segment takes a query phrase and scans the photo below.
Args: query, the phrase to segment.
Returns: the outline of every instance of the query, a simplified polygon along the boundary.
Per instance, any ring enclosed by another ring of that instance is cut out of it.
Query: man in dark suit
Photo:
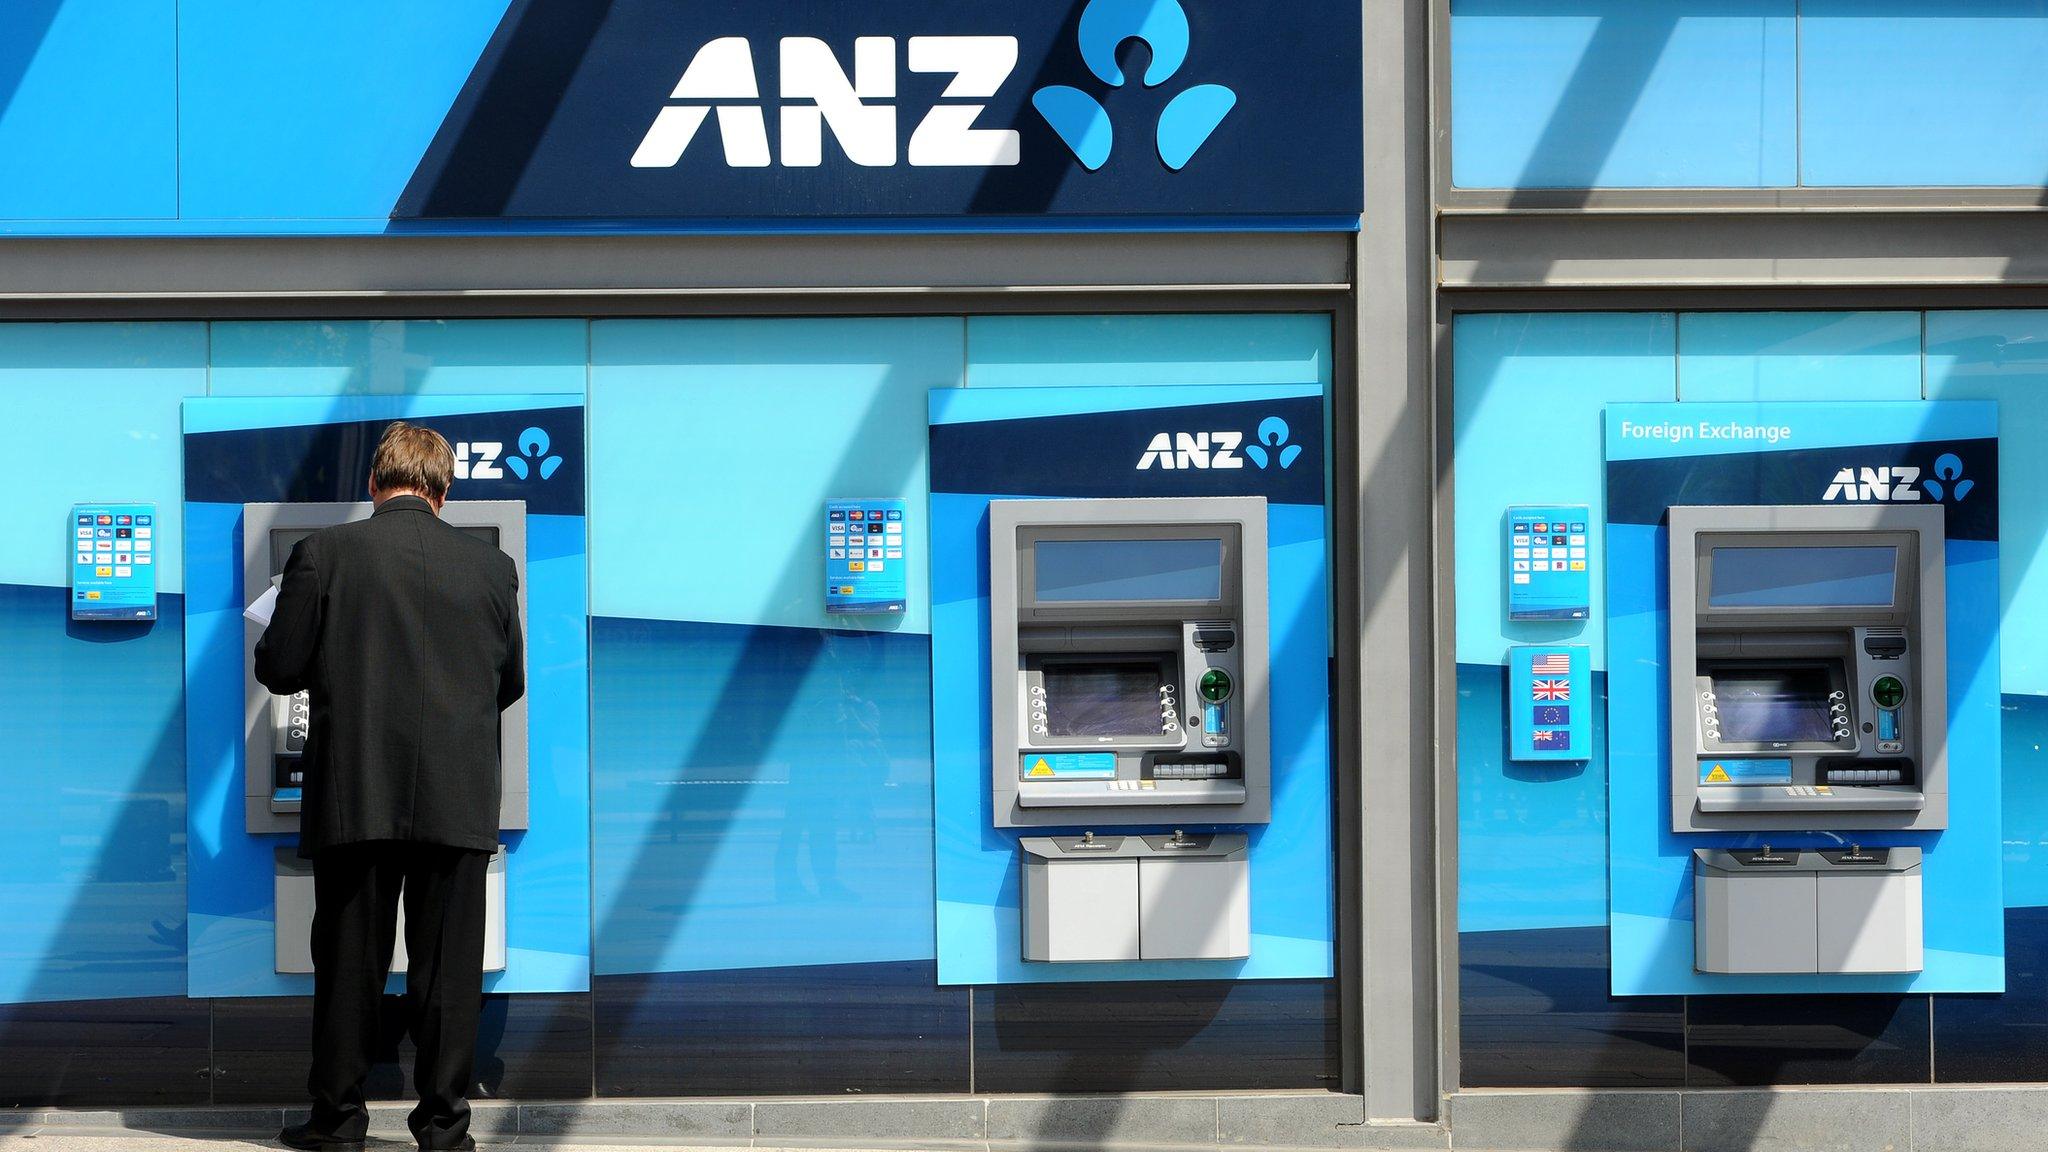
[[[310,692],[311,722],[306,740],[300,855],[313,860],[316,905],[311,936],[315,981],[311,1119],[280,1133],[289,1147],[335,1152],[361,1148],[368,1125],[362,1084],[370,1067],[402,893],[406,912],[407,1002],[417,1053],[415,1081],[421,1100],[409,1123],[421,1149],[471,1149],[468,1102],[482,989],[487,863],[497,846],[500,799],[499,713],[525,692],[515,566],[507,555],[438,519],[453,473],[453,452],[439,433],[398,422],[386,429],[373,458],[369,487],[376,512],[368,519],[316,532],[296,545],[287,563],[270,623],[255,650],[255,676],[274,693]]]

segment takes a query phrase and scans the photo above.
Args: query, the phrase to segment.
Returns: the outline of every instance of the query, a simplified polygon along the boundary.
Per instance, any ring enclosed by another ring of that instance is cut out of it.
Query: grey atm
[[[245,620],[245,826],[250,833],[297,833],[304,780],[301,762],[309,731],[310,703],[305,692],[289,698],[272,695],[254,677],[254,650],[264,626]],[[251,602],[282,572],[294,544],[318,529],[367,518],[374,509],[366,503],[259,503],[243,505],[243,589]],[[276,970],[284,973],[311,972],[309,940],[313,899],[310,863],[297,858],[295,847],[282,846],[275,850]],[[522,631],[526,623],[525,506],[523,501],[448,501],[441,510],[442,520],[498,547],[514,560],[520,583],[518,607]],[[499,827],[504,830],[523,830],[528,824],[527,705],[523,699],[502,713],[500,741],[503,781]],[[488,868],[486,969],[505,968],[504,853],[501,848]],[[392,971],[405,970],[402,931]]]
[[[1830,833],[1837,846],[1816,851],[1772,847],[1694,850],[1695,968],[1720,973],[1905,973],[1923,965],[1920,849],[1860,844],[1859,830],[1940,829],[1946,827],[1944,512],[1939,506],[1674,507],[1670,511],[1671,820],[1675,831],[1797,831]]]
[[[1269,819],[1266,510],[1263,498],[1212,498],[997,501],[990,504],[989,543],[994,824],[1000,827],[1082,827],[1080,835],[1026,837],[1020,842],[1022,958],[1049,962],[1230,959],[1249,955],[1249,851],[1244,832],[1189,831],[1178,825],[1263,823]],[[1095,827],[1166,826],[1171,832],[1097,835]]]
[[[1673,830],[1938,829],[1946,827],[1944,520],[1938,506],[1673,507],[1670,511],[1670,613]]]

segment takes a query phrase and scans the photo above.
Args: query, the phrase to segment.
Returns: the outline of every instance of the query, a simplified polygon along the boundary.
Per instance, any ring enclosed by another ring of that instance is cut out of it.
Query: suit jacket
[[[511,558],[488,544],[442,522],[425,499],[400,495],[386,500],[369,519],[322,530],[297,543],[285,567],[273,616],[255,651],[255,676],[275,694],[310,691],[310,725],[306,738],[300,855],[310,857],[326,847],[376,840],[411,841],[482,850],[497,848],[501,792],[499,712],[524,694],[524,653],[517,609],[517,574]]]

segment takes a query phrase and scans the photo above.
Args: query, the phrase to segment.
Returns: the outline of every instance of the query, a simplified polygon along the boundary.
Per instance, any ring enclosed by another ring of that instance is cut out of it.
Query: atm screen
[[[1897,549],[1892,546],[1716,546],[1712,550],[1708,608],[1785,607],[1887,607],[1893,604]]]
[[[1091,737],[1126,737],[1155,735],[1161,730],[1161,688],[1165,682],[1161,664],[1155,660],[1047,663],[1041,669],[1045,691],[1048,734],[1056,738]]]
[[[1717,670],[1710,673],[1720,723],[1721,743],[1730,745],[1788,743],[1831,743],[1834,739],[1828,698],[1833,686],[1826,669],[1819,667],[1780,669]]]
[[[1215,601],[1222,599],[1223,540],[1212,537],[1200,539],[1038,540],[1034,546],[1037,600],[1044,602]]]
[[[273,576],[281,574],[292,549],[300,541],[319,529],[302,527],[273,529],[271,533],[271,567]],[[460,530],[495,547],[499,547],[499,529],[494,525],[457,525]]]

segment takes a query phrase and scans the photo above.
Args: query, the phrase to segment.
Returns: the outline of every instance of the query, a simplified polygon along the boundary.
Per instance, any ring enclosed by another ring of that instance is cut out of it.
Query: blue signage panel
[[[1589,649],[1582,645],[1520,646],[1510,649],[1508,701],[1511,761],[1582,761],[1591,758],[1591,710]]]
[[[899,614],[906,610],[909,562],[905,542],[905,501],[899,498],[831,501],[826,504],[826,610],[832,614]]]
[[[1203,226],[1355,229],[1362,204],[1360,11],[1356,3],[1322,0],[1273,7],[1220,0],[1094,0],[1066,5],[1007,0],[966,5],[938,0],[877,0],[871,3],[635,0],[529,0],[511,5],[394,208],[393,220],[632,220],[823,229],[922,222],[951,227]]]
[[[152,503],[74,504],[67,525],[72,565],[72,618],[76,620],[156,620],[157,612],[156,506]]]
[[[1582,505],[1550,506],[1511,506],[1503,519],[1504,543],[1502,554],[1510,620],[1585,620],[1589,614],[1591,555],[1588,506]]]

